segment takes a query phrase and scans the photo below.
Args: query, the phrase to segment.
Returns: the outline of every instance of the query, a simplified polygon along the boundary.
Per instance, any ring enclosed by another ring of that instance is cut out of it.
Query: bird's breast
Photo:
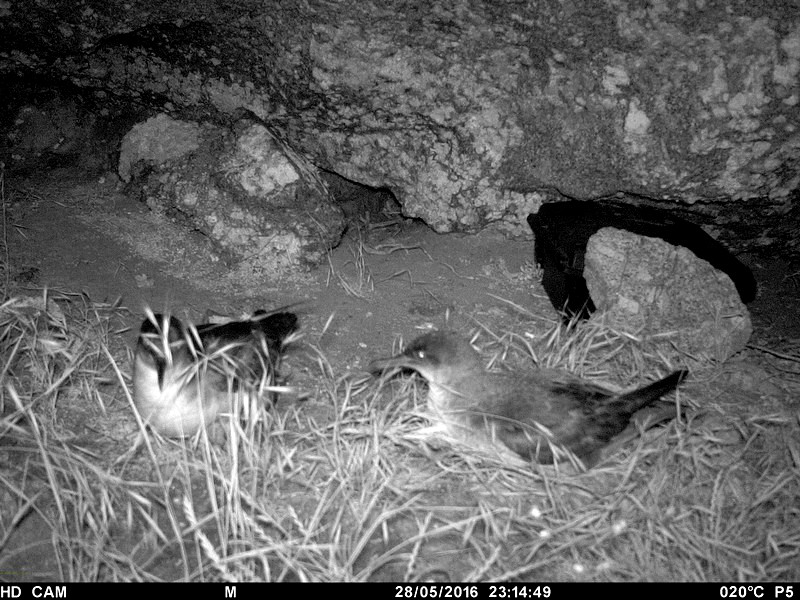
[[[143,420],[149,425],[162,434],[171,437],[184,437],[193,435],[205,424],[211,423],[220,413],[230,409],[232,397],[228,390],[220,390],[209,377],[193,366],[175,362],[165,366],[160,386],[156,364],[137,353],[134,364],[133,378],[134,402]]]
[[[439,418],[449,422],[461,422],[467,419],[470,409],[474,404],[474,395],[458,382],[446,382],[428,381],[428,408]]]

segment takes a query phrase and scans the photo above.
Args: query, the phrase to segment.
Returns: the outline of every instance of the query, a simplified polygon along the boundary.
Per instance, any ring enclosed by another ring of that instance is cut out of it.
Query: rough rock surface
[[[130,116],[119,111],[109,111],[103,102],[92,102],[85,91],[63,86],[44,87],[36,84],[11,86],[4,80],[0,102],[0,160],[7,171],[26,176],[53,169],[79,166],[92,175],[102,175],[113,169],[120,137],[132,123]]]
[[[748,303],[755,299],[758,286],[751,270],[699,226],[678,216],[674,212],[612,200],[603,201],[595,200],[548,203],[542,206],[538,213],[529,215],[527,220],[535,236],[534,254],[536,262],[543,269],[542,284],[556,310],[564,312],[564,318],[570,321],[576,314],[586,318],[594,309],[583,275],[586,247],[591,236],[604,227],[612,227],[647,237],[659,238],[671,244],[686,248],[715,268],[727,273],[732,280],[743,302]]]
[[[9,0],[0,9],[0,75],[44,75],[172,111],[233,112],[243,106],[286,134],[292,145],[315,157],[316,163],[355,181],[392,190],[408,215],[421,217],[438,231],[475,230],[493,223],[510,232],[528,234],[524,218],[544,201],[561,195],[587,199],[622,192],[684,204],[721,202],[726,199],[758,200],[761,228],[770,229],[766,214],[784,221],[800,186],[800,15],[793,3],[755,3],[742,0],[667,0],[644,4],[633,0],[604,0],[587,4],[552,0],[527,4],[518,0],[447,2],[368,0],[356,3],[244,0],[235,3],[128,0],[76,4],[57,0]],[[762,236],[764,243],[793,240],[789,228]],[[719,210],[735,215],[741,203],[729,203]]]
[[[176,120],[164,114],[159,114],[141,123],[135,125],[122,140],[117,171],[121,179],[126,183],[131,181],[132,174],[131,169],[140,161],[145,161],[149,167],[162,165],[174,159],[178,159],[199,149],[201,142],[201,126],[196,123]]]
[[[231,259],[254,274],[276,276],[285,275],[297,268],[319,264],[330,247],[338,243],[345,226],[343,212],[331,203],[324,186],[312,168],[287,148],[262,124],[246,119],[237,123],[233,131],[212,125],[178,121],[166,115],[158,115],[131,129],[123,140],[119,163],[119,175],[125,181],[131,181],[127,192],[140,194],[148,206],[183,226],[201,231],[222,250],[222,257]]]
[[[688,249],[670,244],[660,239],[641,236],[619,229],[608,227],[600,230],[589,239],[585,258],[584,275],[591,296],[598,310],[591,319],[605,319],[607,324],[631,334],[660,340],[693,357],[704,356],[721,361],[744,348],[752,332],[750,316],[729,276],[715,269],[706,261],[698,258]]]

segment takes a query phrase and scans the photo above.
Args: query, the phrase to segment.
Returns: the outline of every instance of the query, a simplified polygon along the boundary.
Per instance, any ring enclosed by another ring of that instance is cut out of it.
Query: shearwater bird
[[[167,437],[186,437],[194,435],[204,424],[210,424],[219,414],[230,410],[236,394],[263,394],[274,384],[278,363],[286,340],[297,328],[297,314],[279,309],[274,312],[257,311],[251,318],[219,324],[185,324],[173,316],[147,312],[147,317],[142,323],[135,351],[133,374],[134,402],[145,423]]]
[[[617,393],[561,370],[538,369],[522,372],[497,373],[486,370],[478,353],[465,338],[451,331],[439,331],[426,334],[414,340],[398,355],[373,361],[369,366],[370,372],[379,373],[393,368],[415,370],[428,382],[427,406],[449,435],[469,445],[507,449],[527,461],[554,463],[566,458],[578,458],[586,469],[605,457],[604,450],[615,448],[635,414],[676,388],[689,372],[678,370],[658,381],[632,391]],[[665,410],[652,410],[647,419],[648,426],[676,415],[675,406],[665,404]]]

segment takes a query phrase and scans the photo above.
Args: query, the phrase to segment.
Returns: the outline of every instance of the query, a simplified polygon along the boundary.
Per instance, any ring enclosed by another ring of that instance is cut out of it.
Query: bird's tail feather
[[[660,380],[638,389],[619,396],[615,404],[619,403],[625,406],[630,413],[635,412],[653,402],[673,390],[685,379],[690,371],[683,369],[674,372]]]
[[[298,318],[296,314],[292,312],[278,312],[266,315],[262,318],[259,314],[254,315],[254,319],[258,324],[258,326],[266,337],[281,344],[286,338],[297,330],[298,322]]]

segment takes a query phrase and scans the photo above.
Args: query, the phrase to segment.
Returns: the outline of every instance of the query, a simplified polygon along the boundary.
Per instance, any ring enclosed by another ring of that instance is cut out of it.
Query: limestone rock
[[[119,115],[97,109],[98,105],[86,100],[83,91],[59,87],[44,87],[31,84],[10,89],[6,84],[1,100],[5,116],[0,118],[0,160],[7,172],[26,176],[39,174],[57,168],[78,168],[91,175],[104,174],[113,167],[113,161],[110,157],[116,153],[119,141],[115,127],[120,121]]]
[[[628,333],[673,345],[680,351],[695,357],[705,356],[721,361],[744,348],[752,332],[750,316],[729,276],[719,271],[684,247],[674,246],[660,239],[647,237],[609,227],[601,229],[589,239],[585,258],[584,277],[597,310],[592,319],[605,319],[608,325]]]
[[[572,201],[544,204],[537,214],[529,215],[527,220],[535,236],[535,259],[543,270],[542,284],[557,311],[564,311],[566,321],[577,315],[586,318],[595,310],[583,276],[585,248],[590,237],[603,227],[612,227],[648,237],[655,237],[690,250],[696,255],[730,276],[743,302],[748,303],[756,297],[757,283],[750,269],[702,228],[670,211],[612,200],[600,201]]]
[[[121,146],[118,167],[118,173],[123,182],[129,182],[132,176],[131,169],[138,161],[143,160],[148,164],[156,167],[196,151],[200,145],[200,136],[201,130],[199,124],[176,120],[165,114],[161,113],[141,123],[135,125],[124,137]]]
[[[338,243],[345,226],[342,211],[331,203],[325,187],[312,167],[294,153],[257,120],[243,119],[230,130],[213,125],[177,121],[161,114],[132,129],[123,141],[119,174],[130,179],[129,193],[137,193],[154,210],[170,219],[177,225],[202,232],[215,243],[223,258],[256,275],[279,276],[320,263],[329,248]]]
[[[112,0],[79,10],[66,1],[6,2],[0,72],[5,77],[33,73],[168,111],[192,111],[204,118],[249,109],[318,165],[364,185],[391,190],[407,215],[421,218],[438,231],[476,231],[490,224],[510,233],[528,235],[524,218],[546,201],[565,198],[589,199],[626,193],[714,213],[696,223],[745,229],[746,235],[708,230],[714,237],[737,251],[780,243],[800,253],[796,232],[800,211],[791,203],[800,189],[800,13],[789,3],[669,0],[646,7],[633,0],[584,4],[555,1],[434,2],[414,0],[397,5],[380,0],[347,3],[244,0],[235,3],[162,1]]]

